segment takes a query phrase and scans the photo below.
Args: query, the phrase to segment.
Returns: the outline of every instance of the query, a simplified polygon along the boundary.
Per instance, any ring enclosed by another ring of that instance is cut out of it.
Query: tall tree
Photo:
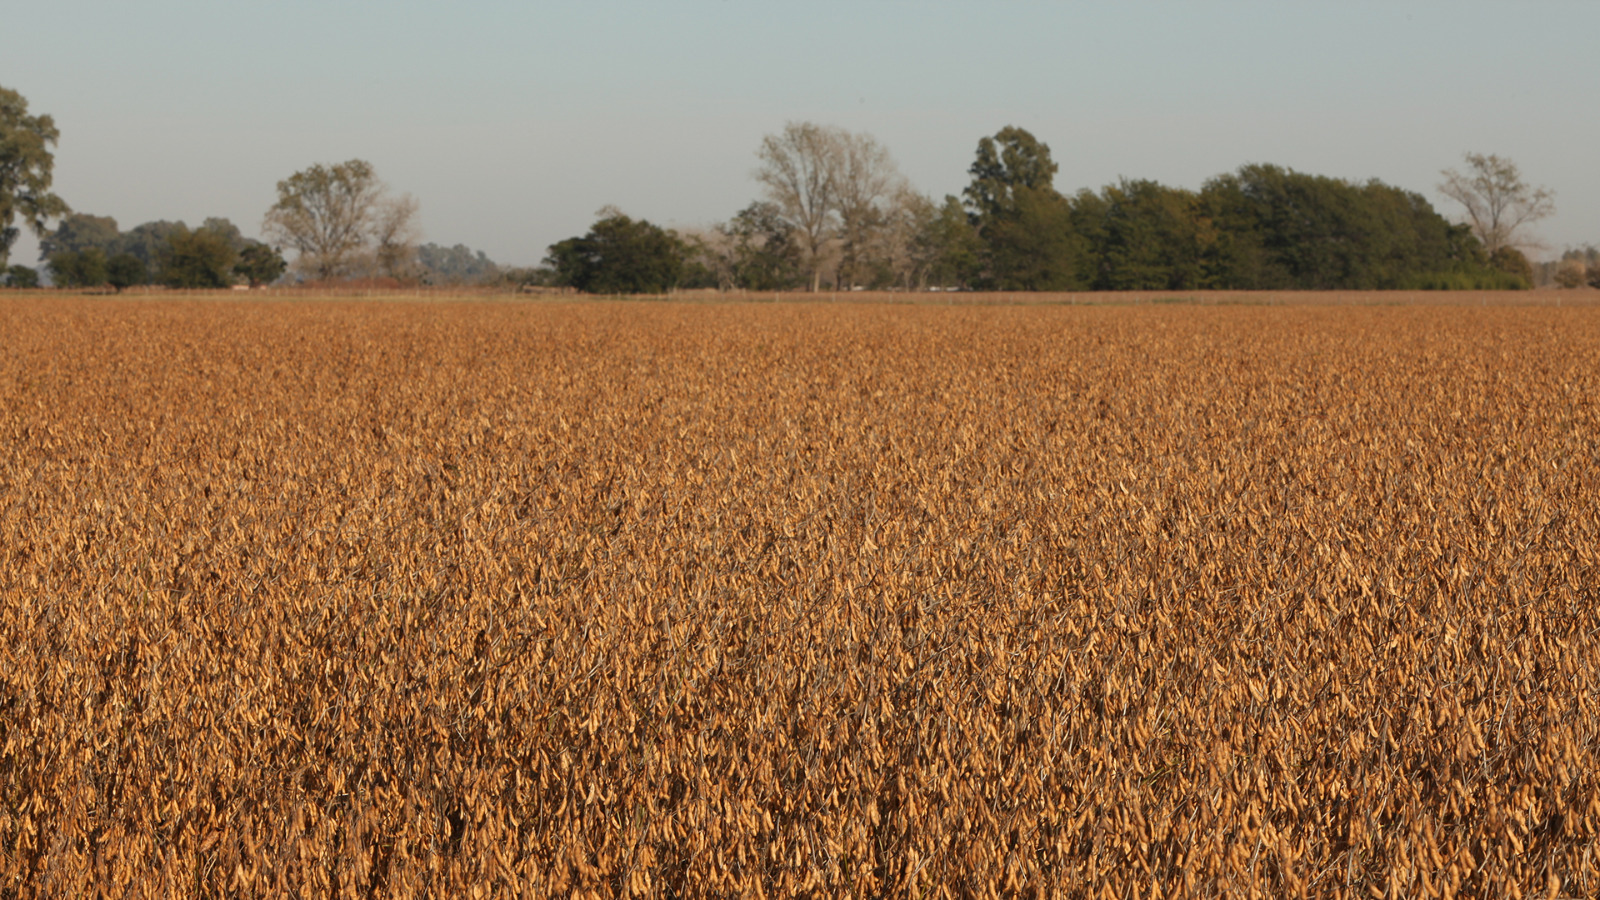
[[[50,190],[53,174],[53,156],[50,149],[59,140],[59,132],[49,115],[29,116],[27,101],[15,91],[0,87],[0,267],[4,267],[12,247],[20,234],[20,229],[13,224],[18,218],[41,239],[47,234],[46,221],[67,214],[70,210],[66,203]]]
[[[262,231],[268,240],[295,249],[299,255],[297,266],[317,279],[326,280],[346,275],[357,259],[375,243],[382,249],[385,238],[409,233],[410,221],[418,209],[413,201],[390,201],[386,196],[386,188],[369,162],[355,159],[333,165],[316,164],[277,183],[278,198],[264,218]]]
[[[969,170],[972,181],[963,192],[976,224],[982,225],[985,220],[1016,211],[1018,190],[1054,192],[1053,180],[1058,168],[1051,158],[1048,145],[1039,141],[1027,130],[1008,125],[994,136],[980,139],[975,160]]]
[[[907,187],[889,152],[870,135],[840,131],[837,135],[835,175],[836,180],[835,201],[839,218],[842,286],[852,287],[873,281],[875,271],[892,268],[889,258],[893,251],[886,243],[891,237],[887,232],[892,226],[894,200]]]
[[[831,237],[838,217],[838,195],[840,182],[841,148],[846,135],[841,129],[804,122],[789,122],[779,134],[766,136],[757,152],[762,164],[755,176],[765,188],[768,198],[795,227],[810,273],[810,286],[813,293],[820,289],[824,260],[824,248]]]
[[[994,136],[980,139],[975,160],[969,171],[972,181],[964,191],[969,217],[983,243],[981,286],[1004,290],[1060,290],[1080,287],[1081,243],[1073,230],[1070,205],[1052,186],[1057,167],[1050,156],[1049,147],[1025,130],[1009,125]]]
[[[378,203],[374,213],[371,234],[374,244],[374,253],[379,273],[386,277],[401,279],[417,277],[417,246],[420,235],[416,220],[419,204],[410,194],[396,197],[386,197]]]
[[[1464,157],[1468,167],[1464,173],[1450,168],[1442,172],[1445,179],[1438,187],[1441,193],[1464,206],[1474,234],[1491,257],[1503,247],[1518,247],[1517,232],[1525,226],[1548,217],[1555,212],[1553,193],[1544,187],[1534,187],[1524,182],[1515,163],[1499,156],[1468,153]]]

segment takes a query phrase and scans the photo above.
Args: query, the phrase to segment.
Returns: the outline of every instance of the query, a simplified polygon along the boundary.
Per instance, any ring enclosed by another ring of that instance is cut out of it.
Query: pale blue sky
[[[1028,129],[1052,147],[1062,192],[1099,187],[1124,175],[1188,187],[1249,162],[1272,162],[1315,174],[1384,181],[1426,194],[1448,216],[1459,211],[1435,191],[1440,172],[1470,150],[1512,157],[1530,182],[1554,189],[1559,213],[1536,229],[1552,251],[1600,239],[1599,2],[1125,2],[1113,4],[990,2],[606,2],[548,4],[461,0],[455,4],[334,0],[243,4],[189,0],[17,2],[0,11],[0,81],[58,122],[57,190],[78,211],[115,216],[124,229],[151,219],[230,218],[253,236],[280,180],[312,163],[367,158],[392,188],[418,198],[425,240],[480,248],[502,264],[537,264],[549,243],[585,231],[602,204],[666,225],[699,226],[726,219],[759,195],[751,175],[760,138],[791,120],[811,120],[871,133],[887,146],[916,187],[936,197],[961,191],[978,139],[1011,123]],[[37,249],[27,239],[11,259],[32,265]]]

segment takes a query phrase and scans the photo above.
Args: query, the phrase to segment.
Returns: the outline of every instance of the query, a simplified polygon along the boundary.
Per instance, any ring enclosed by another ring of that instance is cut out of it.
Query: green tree
[[[969,217],[984,247],[978,286],[1000,290],[1066,290],[1083,286],[1079,274],[1082,263],[1081,242],[1073,230],[1070,205],[1052,186],[1057,167],[1050,155],[1049,147],[1024,129],[1008,126],[991,138],[982,138],[969,173],[973,181],[964,190]]]
[[[148,271],[142,260],[133,254],[124,252],[111,257],[106,263],[106,281],[114,287],[119,293],[127,287],[145,284],[149,279]]]
[[[226,217],[208,217],[202,223],[201,228],[224,239],[236,253],[241,253],[252,241],[244,237],[239,228]]]
[[[1489,265],[1496,270],[1521,279],[1531,285],[1533,278],[1533,267],[1527,256],[1515,247],[1507,245],[1503,245],[1490,254],[1488,260]]]
[[[36,269],[22,265],[12,265],[5,269],[4,283],[5,287],[24,289],[37,288],[39,284],[39,276]]]
[[[920,253],[927,258],[926,279],[928,283],[942,287],[969,288],[980,278],[984,245],[959,199],[953,195],[946,195],[944,202],[919,232],[916,239]]]
[[[50,257],[47,263],[54,284],[59,287],[70,288],[89,288],[104,285],[107,281],[106,258],[104,252],[95,246],[82,251],[61,251]]]
[[[66,215],[70,210],[66,203],[50,190],[53,173],[53,155],[50,149],[59,140],[59,133],[49,115],[29,116],[27,102],[18,92],[0,87],[0,267],[5,264],[21,230],[14,224],[18,219],[41,239],[47,234],[46,220]]]
[[[54,230],[40,238],[40,258],[45,259],[57,253],[68,251],[81,251],[96,247],[108,255],[117,252],[122,235],[114,218],[97,216],[80,213],[72,213],[62,217]]]
[[[644,220],[634,220],[610,207],[601,210],[600,217],[586,235],[565,240],[551,246],[545,263],[555,270],[557,282],[589,293],[612,294],[638,293],[655,294],[664,293],[678,286],[688,250],[674,234]]]
[[[282,276],[287,268],[287,263],[276,248],[258,241],[246,241],[245,245],[238,255],[238,259],[234,266],[234,273],[247,279],[252,287],[272,283]]]
[[[1153,181],[1123,179],[1119,184],[1106,187],[1098,196],[1085,190],[1072,202],[1074,230],[1087,241],[1086,251],[1092,260],[1085,280],[1098,290],[1187,290],[1203,286],[1202,241],[1207,222],[1197,214],[1197,197],[1192,192],[1165,187]]]
[[[191,231],[185,228],[171,234],[167,250],[162,256],[158,277],[162,283],[175,288],[217,288],[229,286],[232,282],[231,274],[237,256],[225,235],[202,228]]]
[[[992,219],[1014,213],[1019,205],[1018,191],[1033,191],[1054,193],[1053,180],[1058,168],[1051,158],[1049,147],[1024,129],[1008,125],[994,136],[980,139],[975,160],[969,170],[972,181],[963,193],[975,224],[981,227]]]
[[[126,252],[138,258],[150,272],[158,272],[162,267],[164,258],[170,247],[171,239],[176,234],[189,232],[187,225],[182,221],[157,220],[141,224],[122,234],[114,246],[116,252]]]
[[[730,273],[731,286],[760,291],[773,291],[793,288],[803,284],[805,251],[798,230],[785,217],[781,208],[773,202],[755,201],[717,229],[728,239],[731,248]]]

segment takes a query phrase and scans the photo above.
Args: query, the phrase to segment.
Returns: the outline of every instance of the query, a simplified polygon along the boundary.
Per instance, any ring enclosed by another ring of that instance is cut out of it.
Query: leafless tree
[[[826,265],[837,257],[843,277],[853,283],[879,261],[868,257],[889,217],[888,200],[905,184],[888,151],[871,136],[808,122],[790,122],[780,134],[766,136],[757,154],[763,165],[755,172],[769,199],[797,229],[810,271],[811,291],[818,291]]]
[[[1535,188],[1523,182],[1515,162],[1495,155],[1466,153],[1467,171],[1463,173],[1453,169],[1443,170],[1444,182],[1437,187],[1444,195],[1462,204],[1466,208],[1469,224],[1489,255],[1504,247],[1527,246],[1526,240],[1518,240],[1516,232],[1524,226],[1552,215],[1555,211],[1552,192],[1543,187]]]
[[[838,162],[835,168],[837,180],[835,195],[840,226],[841,250],[841,274],[850,287],[858,284],[887,261],[885,243],[892,237],[888,232],[893,214],[892,202],[897,192],[904,188],[904,181],[888,151],[870,135],[840,132],[837,141]]]
[[[825,256],[825,246],[832,236],[837,220],[840,156],[843,130],[807,122],[789,122],[780,134],[765,136],[757,154],[763,164],[754,175],[765,188],[768,197],[797,228],[811,273],[811,291],[819,291]]]
[[[417,201],[410,194],[383,198],[374,206],[371,233],[378,270],[384,276],[394,278],[407,278],[415,274],[416,248],[421,236],[416,219],[419,207]]]
[[[418,235],[415,224],[418,205],[409,195],[391,199],[370,163],[358,159],[330,166],[317,164],[278,183],[278,200],[265,214],[262,230],[269,240],[298,251],[297,268],[319,280],[345,276],[364,258],[381,272],[405,261]]]

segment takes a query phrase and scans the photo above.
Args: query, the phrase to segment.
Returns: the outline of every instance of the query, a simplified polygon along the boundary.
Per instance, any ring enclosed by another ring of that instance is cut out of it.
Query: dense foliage
[[[565,240],[550,247],[546,263],[555,272],[557,283],[591,293],[612,294],[664,293],[678,286],[688,254],[686,246],[675,234],[644,220],[635,220],[615,210],[605,210],[586,235]]]

